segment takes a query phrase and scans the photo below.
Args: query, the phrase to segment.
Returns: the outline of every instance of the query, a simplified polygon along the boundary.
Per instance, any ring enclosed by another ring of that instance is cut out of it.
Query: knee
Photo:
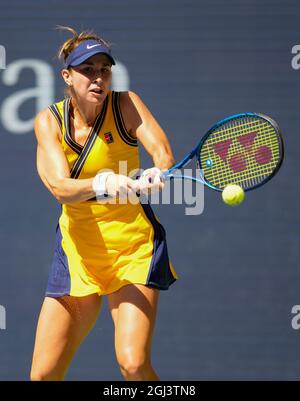
[[[144,354],[137,355],[133,354],[129,352],[130,353],[123,354],[118,360],[120,368],[122,374],[125,379],[138,380],[143,380],[145,373],[149,370],[150,366],[150,362]]]
[[[143,373],[145,369],[145,365],[135,363],[130,362],[122,365],[120,365],[120,369],[123,376],[127,379],[138,380],[143,378]]]

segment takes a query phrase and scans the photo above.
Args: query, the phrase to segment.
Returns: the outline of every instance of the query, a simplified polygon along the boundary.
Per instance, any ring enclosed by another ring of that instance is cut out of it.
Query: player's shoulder
[[[42,109],[44,110],[39,111],[35,118],[34,123],[35,128],[50,128],[53,124],[55,121],[54,117],[49,108]]]
[[[35,118],[34,123],[34,127],[35,133],[37,138],[48,136],[59,136],[60,134],[60,130],[56,120],[49,108],[49,107],[46,108],[39,111]]]
[[[120,101],[124,103],[124,104],[129,103],[136,102],[140,102],[142,101],[140,97],[136,92],[132,91],[122,91],[124,92],[119,92],[120,96]]]
[[[120,92],[120,105],[122,112],[123,116],[124,115],[130,114],[129,115],[135,114],[141,110],[143,108],[144,104],[142,100],[139,95],[135,92],[131,91],[123,91],[125,92]]]
[[[45,123],[51,121],[52,114],[49,108],[49,107],[46,108],[39,111],[35,118],[35,123]]]
[[[62,109],[64,105],[65,100],[61,100],[39,111],[35,118],[35,122],[44,124],[44,123],[48,124],[56,121],[56,119],[54,115],[55,114],[59,115],[60,118],[62,118]],[[55,113],[52,112],[54,111]]]

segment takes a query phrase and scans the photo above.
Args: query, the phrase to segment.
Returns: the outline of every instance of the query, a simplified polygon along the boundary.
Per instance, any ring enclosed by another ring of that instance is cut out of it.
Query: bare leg
[[[52,298],[46,297],[43,304],[39,318],[36,335],[31,372],[31,380],[62,380],[79,346],[92,328],[98,317],[101,306],[101,298],[96,294],[83,297],[75,297],[67,296],[59,298]]]
[[[151,365],[151,348],[152,336],[155,323],[158,297],[160,292],[155,289],[141,285],[126,285],[116,292],[108,296],[108,300],[109,306],[115,327],[115,347],[117,360],[122,374],[126,380],[160,380]]]

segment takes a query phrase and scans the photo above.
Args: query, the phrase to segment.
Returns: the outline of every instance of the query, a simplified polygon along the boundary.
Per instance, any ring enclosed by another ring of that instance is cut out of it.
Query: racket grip
[[[137,197],[140,197],[141,193],[140,195],[140,191],[137,191],[136,194]],[[153,182],[152,181],[151,177],[148,178],[149,183]]]
[[[168,176],[168,172],[166,170],[166,172],[162,172],[159,177],[161,182],[165,182],[165,181],[167,177]],[[150,183],[152,183],[152,179],[150,176],[148,179],[149,184]],[[136,197],[137,196],[139,197],[140,195],[140,191],[137,191],[136,193]],[[165,173],[166,173],[167,173],[166,175]]]

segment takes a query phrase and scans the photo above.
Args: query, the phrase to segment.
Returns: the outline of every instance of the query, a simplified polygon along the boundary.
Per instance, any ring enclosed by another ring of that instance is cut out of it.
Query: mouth
[[[100,95],[104,93],[104,91],[100,88],[95,88],[89,91],[98,95]]]

